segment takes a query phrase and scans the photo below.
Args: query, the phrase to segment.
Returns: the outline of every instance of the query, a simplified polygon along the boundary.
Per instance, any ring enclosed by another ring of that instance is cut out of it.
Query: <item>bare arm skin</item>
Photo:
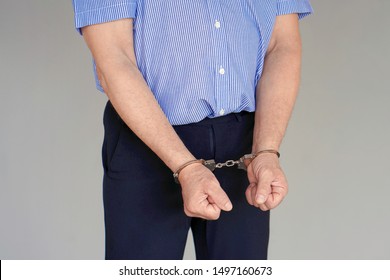
[[[263,72],[262,76],[256,88],[256,108],[254,134],[252,151],[255,152],[266,149],[272,149],[279,150],[280,145],[283,138],[291,115],[298,91],[300,76],[301,54],[301,41],[299,31],[298,18],[297,14],[289,14],[277,17],[269,47],[266,54]],[[286,195],[288,190],[287,182],[282,170],[281,170],[277,156],[273,154],[261,154],[253,160],[248,169],[248,176],[250,184],[247,189],[246,194],[248,203],[265,211],[273,208],[280,204],[280,203]]]
[[[171,126],[137,67],[133,44],[133,19],[123,19],[115,21],[84,27],[82,30],[84,38],[96,62],[98,76],[102,86],[113,106],[123,120],[136,135],[159,156],[172,171],[176,171],[181,165],[195,158],[187,149]],[[183,169],[179,178],[181,182],[185,213],[189,216],[201,217],[207,219],[218,219],[221,210],[230,211],[232,207],[230,200],[220,186],[213,173],[201,164],[193,164]]]

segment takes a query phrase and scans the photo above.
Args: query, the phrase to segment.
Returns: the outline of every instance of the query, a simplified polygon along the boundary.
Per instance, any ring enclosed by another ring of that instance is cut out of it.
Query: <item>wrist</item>
[[[169,162],[166,162],[166,164],[172,172],[176,172],[179,168],[188,162],[196,159],[192,154],[184,153],[176,152],[178,153],[171,153],[174,155],[169,157]]]
[[[265,163],[270,163],[275,164],[275,163],[279,164],[279,158],[276,154],[270,153],[262,153],[264,154],[259,154],[256,158],[252,159],[258,161],[256,162]]]
[[[186,181],[187,181],[187,179],[197,172],[198,168],[204,167],[204,164],[201,162],[196,162],[192,164],[187,166],[180,171],[177,178],[176,183],[180,184]]]
[[[279,144],[270,142],[269,143],[255,144],[252,145],[252,153],[255,154],[260,151],[267,150],[272,150],[279,151],[280,147],[279,148]]]
[[[249,163],[246,164],[247,168],[253,161],[257,160],[255,161],[259,162],[266,162],[270,161],[273,162],[277,162],[279,165],[279,160],[280,154],[277,150],[269,149],[264,149],[266,150],[261,150],[257,152],[255,152],[251,154],[253,156],[249,159]]]
[[[177,168],[173,175],[174,178],[176,183],[180,184],[180,181],[179,176],[181,179],[184,175],[182,174],[185,173],[193,168],[194,166],[199,165],[204,165],[205,163],[206,162],[202,159],[193,159],[186,162]],[[180,176],[181,175],[183,176]]]
[[[275,157],[280,158],[280,154],[278,150],[277,149],[273,149],[267,148],[269,149],[264,149],[256,151],[253,154],[253,159],[257,157],[266,155],[277,156]]]

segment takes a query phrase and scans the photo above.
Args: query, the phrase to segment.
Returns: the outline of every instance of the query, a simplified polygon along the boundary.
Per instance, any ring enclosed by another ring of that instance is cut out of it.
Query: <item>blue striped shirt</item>
[[[262,74],[264,58],[277,15],[297,13],[300,19],[311,13],[312,8],[308,0],[154,0],[73,0],[76,28],[81,33],[80,27],[125,18],[134,18],[134,47],[138,67],[147,83],[171,124],[176,125],[197,122],[207,117],[213,118],[234,112],[248,111],[252,113],[255,109],[255,88]],[[96,66],[93,62],[97,89],[103,91],[96,74]]]

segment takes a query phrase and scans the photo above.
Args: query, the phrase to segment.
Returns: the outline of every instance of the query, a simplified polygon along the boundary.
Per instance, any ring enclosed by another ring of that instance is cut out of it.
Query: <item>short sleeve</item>
[[[81,34],[81,28],[85,26],[107,22],[116,20],[124,18],[135,18],[136,12],[136,0],[73,0],[74,13],[75,27],[77,31]]]
[[[309,1],[310,0],[277,0],[277,15],[281,15],[288,14],[297,13],[300,20],[301,19],[305,17],[305,16],[310,15],[313,11],[312,7]]]

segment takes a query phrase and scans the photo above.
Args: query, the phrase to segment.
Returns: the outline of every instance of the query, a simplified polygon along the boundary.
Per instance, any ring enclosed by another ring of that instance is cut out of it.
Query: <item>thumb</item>
[[[233,207],[231,202],[229,198],[222,188],[219,186],[215,186],[217,187],[214,187],[208,192],[209,198],[210,203],[213,203],[217,205],[221,210],[228,211],[232,210]]]
[[[255,196],[255,202],[258,204],[262,204],[266,202],[268,198],[272,191],[271,186],[271,182],[263,179],[258,183]]]

